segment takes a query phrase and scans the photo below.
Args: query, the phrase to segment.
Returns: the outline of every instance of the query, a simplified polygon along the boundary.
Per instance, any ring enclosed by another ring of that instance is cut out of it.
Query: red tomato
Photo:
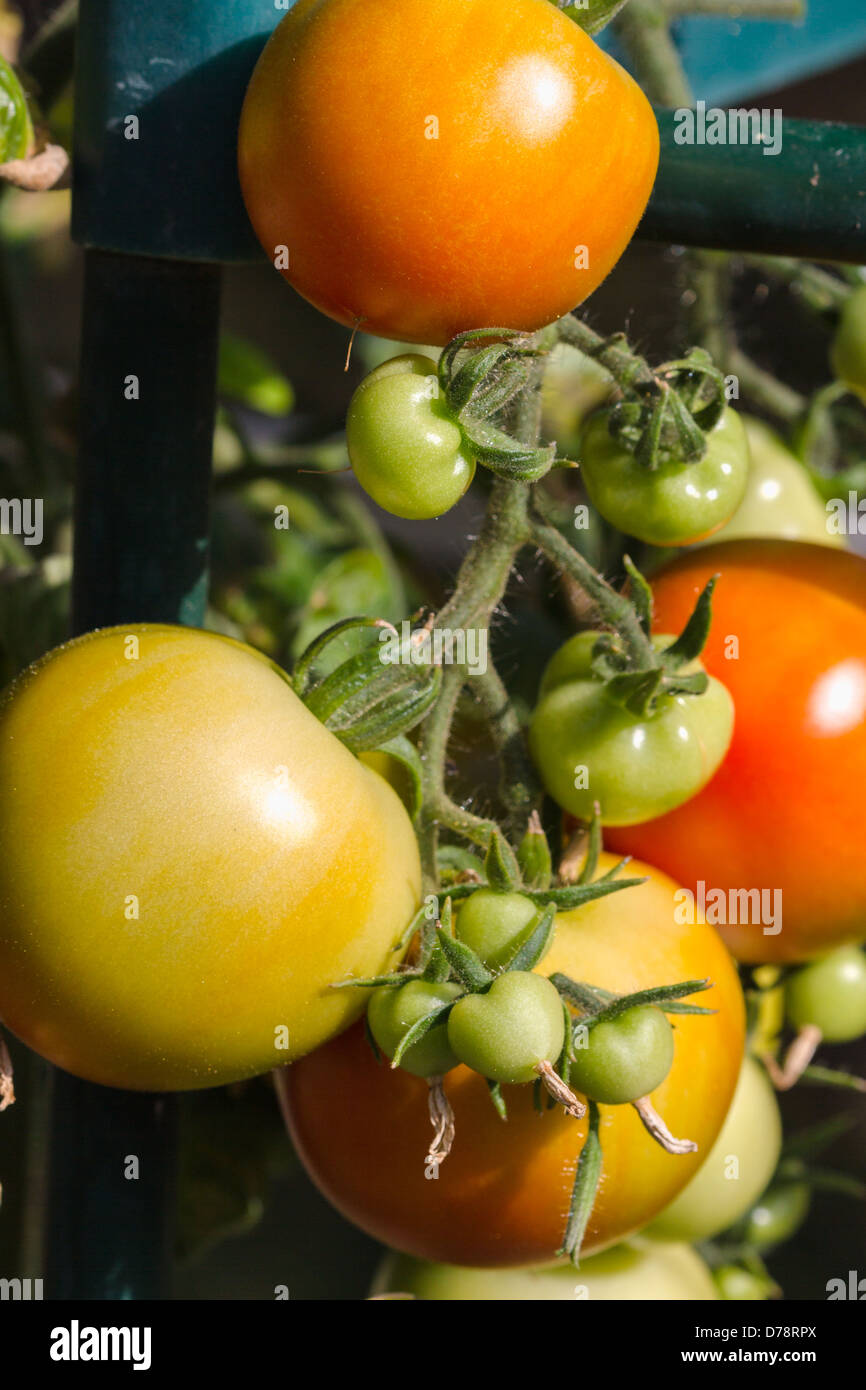
[[[341,323],[400,340],[442,345],[461,330],[491,325],[534,330],[568,312],[594,290],[621,256],[647,203],[658,163],[658,130],[651,107],[632,78],[547,0],[299,0],[275,31],[252,77],[241,120],[238,165],[247,209],[267,254],[301,295]]]
[[[716,775],[699,794],[679,808],[655,820],[605,832],[609,848],[651,859],[689,888],[719,889],[718,911],[735,920],[715,922],[738,958],[747,962],[800,960],[866,936],[866,859],[862,831],[866,762],[866,561],[853,554],[801,542],[756,540],[718,544],[684,556],[654,579],[655,622],[661,631],[679,631],[705,581],[718,572],[712,631],[701,661],[730,690],[736,707],[732,746]],[[768,890],[760,913],[753,895],[750,907],[730,890]],[[707,897],[707,917],[714,922],[713,902]]]

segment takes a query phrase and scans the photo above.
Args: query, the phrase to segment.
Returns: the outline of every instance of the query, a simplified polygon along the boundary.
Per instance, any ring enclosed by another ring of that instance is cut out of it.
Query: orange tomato
[[[651,106],[630,76],[548,0],[326,0],[299,0],[269,40],[251,81],[240,124],[239,171],[249,215],[267,254],[304,298],[341,323],[405,341],[442,345],[461,330],[485,326],[536,329],[569,311],[595,289],[620,257],[647,203],[658,164],[658,130]]]
[[[712,631],[701,661],[728,687],[735,704],[734,737],[725,759],[709,785],[683,806],[651,822],[606,831],[608,847],[650,858],[694,892],[720,890],[717,912],[707,895],[707,919],[721,913],[734,920],[717,924],[732,950],[743,961],[793,961],[825,953],[837,945],[866,936],[866,856],[863,851],[862,815],[866,768],[866,561],[854,554],[796,541],[755,540],[718,544],[682,558],[654,579],[655,621],[661,631],[680,631],[701,587],[715,572],[721,575],[714,594]],[[746,906],[743,891],[767,890],[766,906]]]
[[[554,1258],[563,1238],[577,1160],[585,1137],[587,1120],[575,1121],[560,1108],[536,1113],[530,1086],[503,1086],[509,1117],[504,1123],[493,1109],[484,1079],[461,1065],[445,1075],[444,1088],[456,1115],[456,1141],[436,1180],[426,1179],[424,1159],[430,1139],[426,1082],[375,1060],[360,1024],[277,1076],[296,1149],[316,1184],[342,1213],[383,1242],[419,1258],[478,1267],[542,1264]],[[675,1055],[670,1073],[653,1094],[653,1102],[675,1135],[697,1141],[698,1153],[673,1157],[656,1145],[630,1105],[601,1106],[602,1179],[583,1248],[588,1253],[610,1245],[648,1223],[674,1199],[710,1151],[723,1122],[737,1082],[744,1044],[744,1006],[736,972],[721,939],[708,926],[678,926],[674,917],[675,883],[651,867],[636,863],[634,873],[649,876],[648,882],[559,916],[554,944],[538,968],[546,976],[558,971],[617,992],[709,976],[714,986],[694,1001],[718,1011],[711,1016],[675,1015]],[[602,872],[616,861],[603,855]]]

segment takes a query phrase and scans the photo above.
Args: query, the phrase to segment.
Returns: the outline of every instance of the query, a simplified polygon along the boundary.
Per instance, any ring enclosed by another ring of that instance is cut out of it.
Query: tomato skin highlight
[[[342,1213],[382,1242],[420,1258],[475,1267],[542,1265],[554,1260],[563,1236],[577,1158],[588,1122],[571,1118],[560,1107],[537,1114],[529,1086],[503,1087],[509,1118],[503,1123],[493,1108],[484,1079],[461,1065],[444,1077],[444,1090],[456,1114],[456,1141],[436,1180],[425,1180],[423,1159],[430,1137],[426,1083],[376,1063],[360,1024],[276,1076],[287,1106],[292,1142],[315,1184]],[[673,921],[674,883],[652,867],[636,863],[628,871],[650,881],[558,917],[556,938],[539,971],[546,976],[559,971],[619,992],[708,975],[715,983],[698,1002],[719,1011],[711,1016],[677,1015],[675,1055],[670,1073],[652,1098],[673,1133],[699,1143],[697,1155],[668,1155],[648,1136],[632,1106],[601,1107],[602,1182],[583,1248],[588,1255],[645,1226],[684,1186],[716,1139],[736,1085],[744,1043],[744,1009],[739,983],[729,955],[715,932],[701,924],[684,929]],[[613,857],[602,855],[600,873],[612,867]]]
[[[736,711],[732,745],[713,779],[684,806],[648,822],[610,830],[607,847],[655,862],[690,891],[720,889],[729,905],[731,890],[767,890],[769,904],[782,902],[781,931],[771,921],[717,923],[736,958],[747,962],[804,960],[866,936],[866,859],[856,827],[862,818],[862,789],[866,781],[866,560],[851,553],[799,542],[754,540],[717,544],[684,556],[654,577],[655,623],[668,632],[685,622],[699,592],[713,574],[720,574],[713,598],[713,624],[701,661],[730,690]]]
[[[337,321],[389,339],[441,345],[463,330],[487,325],[534,330],[570,311],[598,286],[621,256],[646,206],[658,164],[659,136],[652,107],[631,77],[547,0],[433,0],[299,0],[271,36],[251,80],[239,127],[239,173],[249,216],[269,259],[288,248],[287,280],[310,302]]]
[[[0,706],[0,829],[6,849],[0,868],[0,1016],[17,1036],[56,1065],[101,1085],[150,1090],[201,1088],[253,1075],[309,1050],[351,1023],[366,1004],[364,991],[330,989],[334,980],[377,973],[395,960],[394,945],[419,900],[420,872],[412,824],[391,787],[352,756],[306,709],[275,666],[254,650],[221,635],[165,625],[133,625],[92,633],[52,652],[9,687]],[[288,1048],[277,1047],[278,1028],[288,1028]],[[139,641],[135,660],[124,655],[133,636]]]

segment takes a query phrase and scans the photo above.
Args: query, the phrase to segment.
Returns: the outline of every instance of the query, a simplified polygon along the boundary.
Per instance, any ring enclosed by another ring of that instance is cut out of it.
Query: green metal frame
[[[73,621],[76,630],[146,619],[198,623],[203,619],[207,579],[207,515],[214,409],[221,262],[252,259],[259,254],[240,199],[234,161],[234,132],[245,83],[267,35],[282,16],[269,0],[80,0],[73,233],[86,249]],[[149,1298],[166,1292],[176,1102],[170,1097],[145,1096],[94,1087],[58,1072],[54,1077],[45,1290],[51,1298]],[[754,147],[678,146],[673,139],[673,113],[661,112],[663,154],[659,179],[639,235],[668,242],[866,262],[866,131],[786,121],[782,154],[771,159]],[[122,383],[132,373],[140,380],[140,400],[127,401]],[[131,1153],[140,1158],[139,1180],[124,1178],[124,1160]],[[129,139],[129,115],[138,117],[138,139]]]

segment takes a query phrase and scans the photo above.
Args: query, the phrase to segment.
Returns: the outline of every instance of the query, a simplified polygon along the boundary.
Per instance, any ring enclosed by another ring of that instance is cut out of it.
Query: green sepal
[[[530,448],[490,423],[473,415],[465,414],[461,418],[461,427],[476,461],[505,479],[530,482],[536,481],[549,472],[556,458],[556,443],[535,448]]]
[[[592,818],[589,823],[587,849],[586,856],[577,880],[579,886],[592,882],[596,873],[602,846],[602,832],[600,814],[600,806],[599,802],[594,802]],[[623,860],[608,873],[618,871]]]
[[[653,597],[651,588],[645,577],[628,555],[624,555],[622,564],[631,582],[631,598],[642,628],[648,636],[651,632],[653,609]]]
[[[464,414],[485,419],[503,409],[526,385],[526,368],[508,345],[499,343],[490,345],[468,355],[461,365],[452,375],[446,395],[447,404],[457,415],[461,422]]]
[[[540,906],[554,905],[559,912],[568,911],[605,896],[646,882],[646,877],[629,879],[613,880],[606,876],[591,883],[581,883],[545,890],[525,890],[525,895]]]
[[[572,1192],[568,1219],[562,1245],[557,1253],[568,1256],[574,1265],[578,1268],[582,1243],[595,1201],[602,1170],[602,1152],[599,1134],[600,1114],[597,1103],[589,1099],[588,1104],[589,1110],[587,1135],[578,1160]]]
[[[507,1121],[507,1108],[505,1100],[502,1094],[500,1083],[487,1079],[486,1080],[489,1095],[494,1108],[499,1116],[503,1121]]]
[[[866,1092],[866,1079],[841,1070],[828,1068],[823,1066],[810,1065],[803,1072],[799,1079],[799,1084],[818,1085],[861,1092]]]
[[[450,844],[439,846],[437,853],[437,864],[442,882],[449,886],[460,874],[470,871],[477,874],[480,880],[483,876],[484,868],[482,860],[475,854],[461,846]]]
[[[332,983],[330,987],[334,989],[343,988],[368,988],[391,987],[404,984],[410,980],[420,978],[421,971],[417,969],[395,971],[374,977],[364,978],[349,978]]]
[[[365,1011],[363,1021],[364,1031],[366,1040],[372,1051],[375,1059],[377,1063],[381,1063],[384,1059],[383,1055],[376,1042],[369,1024],[369,1020]]]
[[[573,21],[588,34],[592,36],[601,31],[627,4],[629,0],[582,0],[576,0],[563,8],[563,14]]]
[[[517,861],[524,885],[529,888],[543,890],[549,888],[552,876],[552,858],[547,838],[542,827],[537,812],[533,812],[526,832],[517,851]]]
[[[7,61],[0,56],[0,164],[28,157],[35,142],[34,131],[24,90],[14,70]]]
[[[397,1068],[406,1052],[411,1046],[425,1036],[436,1022],[453,1007],[455,1001],[451,1000],[439,1005],[429,1013],[412,1025],[401,1038],[391,1060],[391,1068]]]
[[[859,1122],[859,1117],[855,1111],[832,1116],[784,1139],[782,1151],[783,1159],[808,1159],[818,1155],[844,1135],[856,1127]]]
[[[477,993],[486,989],[492,982],[495,977],[486,967],[475,952],[438,926],[437,937],[442,950],[453,972],[469,992]]]
[[[505,969],[511,971],[531,971],[543,958],[549,949],[555,933],[555,925],[556,909],[552,903],[546,907],[542,916],[536,924],[530,923],[518,936],[513,944],[513,953],[506,962]]]
[[[307,692],[303,698],[308,709],[353,752],[372,750],[407,732],[421,721],[437,697],[443,673],[439,667],[420,668],[381,663],[379,645],[373,645],[349,658]]]
[[[705,979],[687,981],[673,985],[650,988],[617,997],[611,1000],[589,1018],[582,1021],[593,1027],[599,1023],[609,1021],[636,1007],[651,1005],[661,1008],[663,1012],[714,1014],[716,1010],[702,1008],[698,1006],[690,1005],[683,1007],[678,1001],[690,995],[704,991],[711,987],[711,980]]]
[[[601,1012],[616,996],[608,991],[574,980],[560,972],[556,972],[550,977],[550,982],[554,985],[564,1002],[572,1004],[583,1015]]]
[[[495,891],[502,892],[514,891],[519,886],[520,878],[518,862],[510,846],[501,833],[495,833],[491,835],[485,859],[484,872],[489,887]]]
[[[703,589],[683,630],[674,642],[660,653],[660,659],[666,671],[673,672],[697,659],[705,647],[709,634],[712,618],[712,596],[719,575],[711,578]]]
[[[391,623],[381,619],[369,617],[349,617],[336,622],[318,635],[304,650],[296,661],[291,678],[291,683],[297,695],[303,699],[313,679],[312,673],[316,661],[331,642],[352,630],[368,628],[377,628],[389,630],[396,635],[396,630]]]
[[[374,751],[385,753],[399,762],[409,775],[410,804],[408,808],[411,819],[416,820],[422,805],[423,772],[420,755],[414,744],[401,734],[377,746]]]
[[[409,944],[416,933],[423,930],[424,923],[428,920],[426,906],[422,905],[412,918],[398,941],[395,945],[394,949],[404,950]]]

